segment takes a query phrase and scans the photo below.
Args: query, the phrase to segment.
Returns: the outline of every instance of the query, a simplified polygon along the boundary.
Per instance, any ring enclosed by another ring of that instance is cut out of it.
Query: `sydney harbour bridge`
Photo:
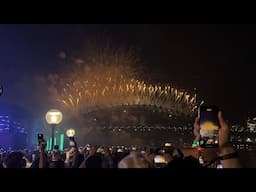
[[[100,76],[92,80],[79,81],[75,81],[66,85],[62,90],[58,100],[67,111],[75,116],[79,116],[82,121],[83,126],[79,128],[79,136],[89,138],[90,132],[102,131],[98,134],[105,134],[100,138],[110,138],[110,135],[114,135],[122,140],[122,135],[133,137],[133,135],[141,139],[146,140],[151,143],[155,143],[155,140],[163,142],[169,140],[178,140],[177,138],[184,138],[187,136],[192,139],[184,139],[188,141],[193,140],[192,131],[193,112],[196,108],[196,95],[191,96],[183,90],[181,91],[168,85],[164,86],[160,86],[149,84],[133,79],[126,79],[121,75],[109,77]]]

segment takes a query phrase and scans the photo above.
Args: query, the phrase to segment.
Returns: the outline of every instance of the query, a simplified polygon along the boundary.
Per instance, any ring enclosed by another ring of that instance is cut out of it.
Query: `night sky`
[[[178,87],[193,91],[195,87],[200,100],[204,100],[208,104],[214,104],[220,106],[224,111],[225,117],[232,122],[242,122],[247,116],[248,112],[255,116],[254,80],[252,67],[255,63],[256,31],[255,25],[186,25],[128,24],[95,25],[88,24],[84,25],[0,25],[0,82],[4,87],[4,94],[0,99],[0,113],[12,113],[21,118],[29,118],[41,116],[51,107],[45,100],[47,92],[45,84],[41,89],[36,89],[33,80],[36,77],[58,72],[62,64],[57,62],[56,56],[60,51],[64,51],[69,55],[75,56],[81,54],[86,40],[98,37],[103,34],[118,45],[132,46],[136,48],[139,56],[143,62],[143,69],[151,81],[157,83],[172,83]]]

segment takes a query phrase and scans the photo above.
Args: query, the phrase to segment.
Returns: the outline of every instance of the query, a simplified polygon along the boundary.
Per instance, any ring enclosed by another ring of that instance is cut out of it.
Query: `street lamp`
[[[59,110],[55,109],[52,109],[47,112],[45,117],[48,124],[51,125],[52,129],[52,137],[51,139],[52,143],[51,150],[53,150],[54,146],[54,130],[57,125],[61,123],[63,116],[61,112]]]
[[[71,128],[67,130],[66,133],[67,137],[69,137],[70,138],[75,136],[75,130],[72,128]]]

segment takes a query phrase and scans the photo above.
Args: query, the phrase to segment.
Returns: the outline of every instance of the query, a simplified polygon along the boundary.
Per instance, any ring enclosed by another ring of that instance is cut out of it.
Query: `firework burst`
[[[70,71],[70,73],[63,75],[59,82],[58,89],[59,95],[57,101],[63,105],[68,110],[72,112],[84,113],[93,110],[98,107],[102,108],[115,105],[131,104],[144,105],[154,105],[186,114],[190,114],[196,107],[196,95],[191,96],[185,91],[178,90],[170,85],[160,86],[147,83],[139,79],[139,75],[133,67],[138,63],[138,59],[133,55],[131,51],[126,51],[119,49],[114,50],[109,48],[99,50],[89,55],[87,60],[79,60],[75,68]]]

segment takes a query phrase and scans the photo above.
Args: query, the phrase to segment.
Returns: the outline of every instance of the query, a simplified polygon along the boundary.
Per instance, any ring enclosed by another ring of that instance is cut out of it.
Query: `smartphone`
[[[39,146],[40,144],[44,139],[43,134],[38,134],[38,142]]]
[[[200,130],[200,139],[199,143],[200,147],[205,148],[209,148],[218,147],[219,143],[219,134],[218,136],[219,130],[219,126],[220,128],[218,117],[219,108],[216,106],[201,106],[199,109],[198,114]]]
[[[217,165],[217,169],[222,169],[223,167],[221,163],[218,163]]]
[[[74,145],[75,147],[75,145],[74,141],[70,141],[69,144],[69,145],[73,147]]]
[[[165,160],[164,156],[160,155],[156,155],[154,158],[154,164],[155,168],[163,168],[167,166],[168,164],[169,163]]]
[[[70,138],[69,143],[69,144],[72,148],[73,147],[76,145],[74,138],[75,137],[70,137],[69,140]]]
[[[154,163],[166,163],[166,161],[164,157],[165,156],[160,155],[156,155],[154,158]]]
[[[202,156],[199,156],[199,160],[198,158],[200,164],[203,165],[204,165],[204,160]]]

